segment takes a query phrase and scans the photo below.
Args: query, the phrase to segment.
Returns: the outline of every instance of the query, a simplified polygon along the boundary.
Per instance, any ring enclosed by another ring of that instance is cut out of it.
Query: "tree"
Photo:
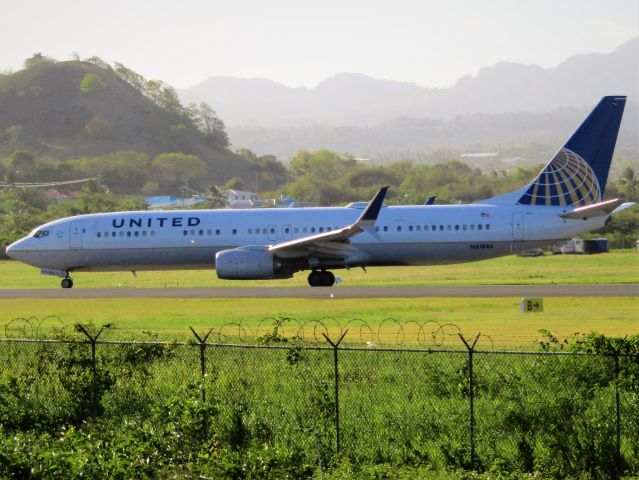
[[[25,69],[29,69],[43,65],[51,65],[57,63],[53,58],[47,57],[38,52],[34,54],[29,58],[24,61],[24,65]]]
[[[224,191],[225,190],[231,189],[236,190],[245,190],[246,187],[242,179],[238,178],[239,177],[235,177],[231,179],[223,186]]]
[[[87,73],[82,80],[80,84],[80,89],[83,94],[90,95],[95,95],[100,93],[105,90],[107,84],[99,75],[91,73]]]
[[[116,62],[114,63],[115,71],[119,77],[128,83],[135,88],[139,93],[144,93],[147,80],[141,75],[128,68],[120,63]]]
[[[624,170],[619,181],[619,184],[626,200],[631,201],[639,201],[639,179],[636,174],[632,167],[628,167],[624,169]]]
[[[146,154],[139,152],[121,151],[106,155],[95,157],[89,157],[71,160],[68,162],[79,172],[83,175],[92,177],[99,176],[101,181],[116,192],[137,191],[143,186],[148,179],[150,159]]]
[[[300,177],[306,175],[310,175],[315,178],[320,179],[329,179],[333,181],[349,172],[358,165],[357,160],[348,157],[344,158],[334,152],[324,149],[313,152],[303,150],[297,153],[290,162],[290,170],[293,175]]]
[[[20,150],[16,150],[11,156],[6,170],[11,173],[13,178],[19,180],[34,178],[36,163],[35,157],[31,153]]]
[[[224,123],[217,115],[215,111],[205,102],[200,102],[200,104],[191,103],[187,109],[187,112],[197,129],[204,134],[206,140],[211,144],[225,148],[230,145],[229,139],[225,131],[225,127]]]
[[[198,181],[205,175],[205,166],[203,161],[195,155],[190,155],[175,152],[160,154],[154,159],[151,166],[152,180],[156,181],[164,191],[176,193],[180,187],[192,183],[191,187],[197,187]]]
[[[224,208],[228,206],[228,201],[222,191],[218,186],[214,185],[210,185],[202,195],[205,199],[204,201],[199,203],[195,205],[195,208],[200,209],[211,209]]]

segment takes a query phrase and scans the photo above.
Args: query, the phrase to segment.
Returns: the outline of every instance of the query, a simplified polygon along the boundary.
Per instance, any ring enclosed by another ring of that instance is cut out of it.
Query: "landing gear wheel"
[[[321,286],[325,286],[329,287],[334,285],[335,281],[335,277],[333,273],[329,271],[323,271],[320,273],[321,279]]]
[[[61,282],[61,287],[64,289],[68,289],[73,287],[73,280],[70,278],[64,278]]]
[[[329,287],[334,285],[335,281],[335,277],[333,273],[329,271],[322,270],[322,271],[313,270],[308,277],[308,282],[310,286],[315,287],[321,286],[324,287]]]
[[[316,287],[321,285],[321,275],[319,271],[315,270],[314,270],[309,274],[308,278],[308,282],[311,287]]]

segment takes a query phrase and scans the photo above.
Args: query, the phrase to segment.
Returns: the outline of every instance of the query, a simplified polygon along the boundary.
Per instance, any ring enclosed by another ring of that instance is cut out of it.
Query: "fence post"
[[[621,437],[620,400],[618,380],[619,376],[619,354],[616,350],[613,355],[614,363],[614,376],[615,398],[616,424],[616,445],[615,458],[616,470],[617,470],[615,478],[619,478],[621,475],[621,469],[622,465],[621,458]]]
[[[99,331],[93,336],[83,324],[76,324],[75,327],[76,331],[82,332],[88,339],[91,345],[92,361],[92,410],[92,416],[95,420],[97,416],[97,405],[96,382],[97,371],[96,352],[96,344],[99,337],[105,328],[110,328],[111,324],[106,324],[102,325]]]
[[[339,382],[338,359],[338,348],[349,330],[347,329],[341,336],[337,342],[333,342],[323,331],[322,334],[326,340],[333,348],[334,366],[334,384],[335,406],[335,416],[336,438],[336,453],[340,454],[340,430],[339,407]]]
[[[194,327],[189,327],[197,339],[199,343],[200,351],[200,361],[202,382],[201,391],[202,403],[206,403],[206,388],[205,384],[206,368],[206,341],[214,328],[210,329],[204,337],[200,337],[193,328]]]
[[[470,444],[471,466],[474,468],[476,464],[475,453],[475,426],[474,403],[474,386],[473,363],[473,355],[475,346],[480,336],[479,332],[470,346],[461,333],[458,335],[468,350],[469,356],[468,374],[469,380],[469,391],[470,413]]]

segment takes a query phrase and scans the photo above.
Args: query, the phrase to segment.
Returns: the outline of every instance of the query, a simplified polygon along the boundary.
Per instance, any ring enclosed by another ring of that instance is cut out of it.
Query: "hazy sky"
[[[269,0],[156,0],[152,1],[116,0],[23,0],[4,3],[0,20],[1,70],[21,68],[24,59],[37,52],[59,59],[70,59],[73,51],[84,57],[96,55],[111,63],[117,60],[148,78],[161,79],[178,88],[189,87],[213,75],[269,78],[291,86],[314,86],[322,80],[339,72],[363,73],[378,78],[414,82],[423,86],[450,86],[463,74],[476,74],[479,68],[506,60],[552,67],[574,54],[611,51],[620,44],[639,34],[639,0],[633,0],[387,0]]]

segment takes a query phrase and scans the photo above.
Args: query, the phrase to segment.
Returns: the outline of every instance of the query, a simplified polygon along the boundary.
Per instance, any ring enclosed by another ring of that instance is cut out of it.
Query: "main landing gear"
[[[315,287],[321,286],[324,287],[329,287],[334,285],[335,281],[335,277],[333,273],[329,271],[323,270],[319,271],[314,269],[308,276],[308,282],[310,286]]]
[[[65,277],[61,282],[61,287],[64,289],[69,289],[73,287],[73,280],[69,277]]]

